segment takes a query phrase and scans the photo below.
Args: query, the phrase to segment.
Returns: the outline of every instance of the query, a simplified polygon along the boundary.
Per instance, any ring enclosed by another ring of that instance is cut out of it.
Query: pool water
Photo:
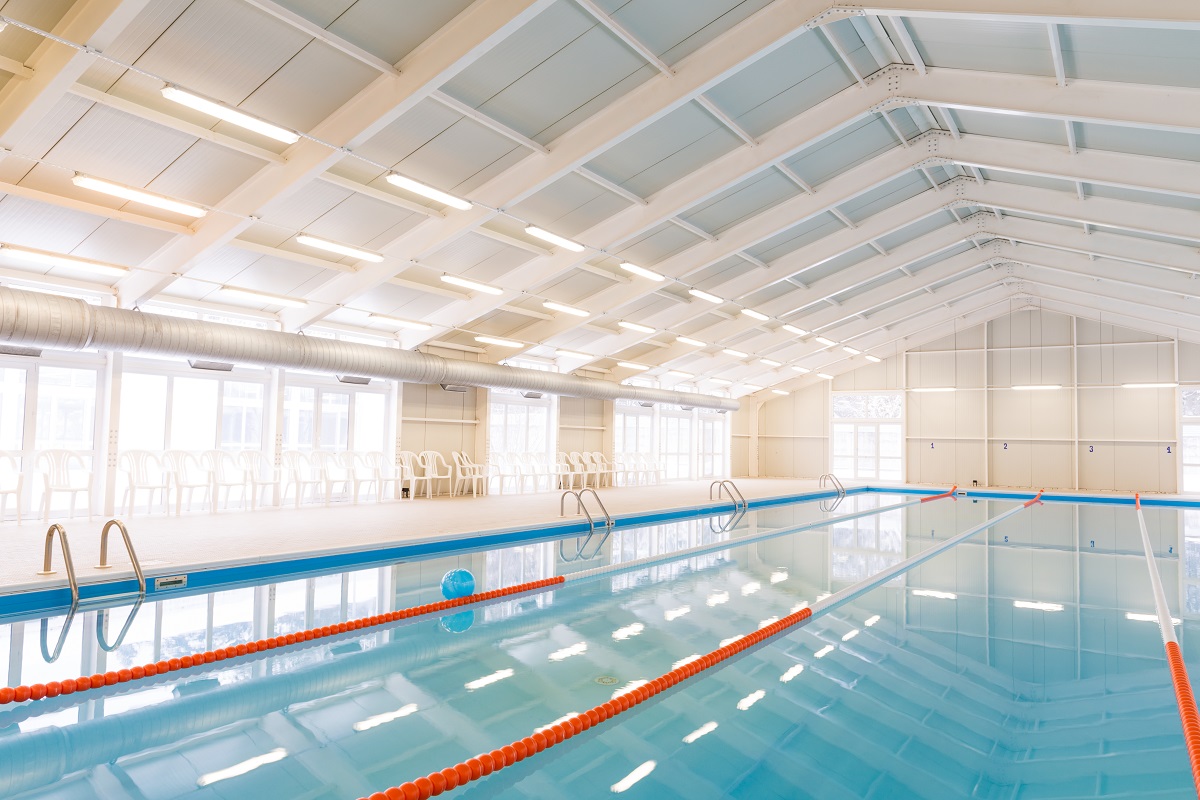
[[[550,541],[144,603],[125,628],[131,606],[75,614],[53,661],[65,618],[29,619],[0,626],[0,660],[10,687],[89,675],[440,600],[442,576],[451,569],[471,570],[480,591],[659,556],[653,564],[615,571],[510,599],[81,694],[0,707],[0,796],[7,798],[256,798],[358,798],[498,748],[819,600],[1016,506],[1016,501],[944,499],[786,534],[791,527],[910,501],[912,496],[868,494],[848,497],[832,514],[813,502],[616,530],[607,539]],[[539,755],[450,793],[465,798],[641,797],[646,798],[1162,798],[1195,796],[1154,608],[1135,512],[1130,506],[1057,503],[1029,508],[889,582]],[[1192,631],[1200,611],[1200,556],[1190,544],[1196,511],[1146,509],[1147,523],[1187,663],[1198,668]],[[677,550],[710,545],[702,554],[671,558]]]

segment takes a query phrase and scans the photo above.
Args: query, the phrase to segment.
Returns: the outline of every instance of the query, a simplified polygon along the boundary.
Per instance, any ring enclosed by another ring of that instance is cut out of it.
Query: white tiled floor
[[[373,503],[276,508],[254,512],[186,513],[182,516],[140,515],[124,519],[147,575],[168,574],[190,568],[278,560],[302,555],[369,548],[399,542],[457,537],[483,532],[560,523],[558,492],[459,498],[442,497]],[[0,561],[0,590],[9,592],[66,583],[57,544],[53,555],[57,575],[46,577],[36,575],[41,566],[47,525],[27,522],[23,525],[0,524],[6,557]],[[650,486],[599,489],[603,501],[614,516],[649,510],[684,508],[707,504],[710,480]],[[123,546],[114,530],[109,545],[109,559],[115,568],[98,572],[100,528],[106,518],[59,520],[67,530],[80,584],[132,575]],[[748,499],[795,494],[816,488],[816,481],[738,478],[737,485]]]

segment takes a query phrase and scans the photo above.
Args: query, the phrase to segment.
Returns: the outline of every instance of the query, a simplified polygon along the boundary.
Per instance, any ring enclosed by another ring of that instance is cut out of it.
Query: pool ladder
[[[825,473],[820,478],[819,488],[824,489],[827,485],[831,485],[837,492],[837,497],[831,500],[822,500],[819,505],[823,512],[831,512],[837,509],[837,508],[845,498],[847,493],[843,485],[837,477],[832,473]]]
[[[43,569],[36,574],[46,576],[56,574],[52,567],[53,544],[56,533],[68,580],[72,600],[56,646],[51,654],[47,644],[48,619],[44,617],[41,622],[41,648],[45,660],[52,663],[60,656],[67,634],[80,603],[78,582],[66,531],[62,525],[55,523],[48,528],[45,541]],[[139,586],[135,604],[115,643],[109,646],[103,637],[103,615],[97,615],[97,635],[101,648],[110,652],[121,644],[145,597],[146,585],[144,573],[136,554],[126,526],[119,520],[111,519],[103,527],[101,533],[100,562],[95,569],[111,569],[107,556],[109,532],[114,527],[118,528],[129,555]],[[89,599],[111,599],[109,596]]]
[[[710,500],[716,500],[720,498],[723,491],[734,504],[734,510],[744,512],[748,508],[748,504],[742,493],[731,480],[726,479],[713,481],[710,485]]]
[[[589,523],[590,530],[586,537],[576,537],[576,553],[572,556],[568,556],[564,549],[565,540],[560,540],[559,545],[560,559],[565,562],[589,560],[597,556],[610,535],[615,523],[596,491],[590,487],[577,490],[565,490],[560,498],[560,516],[565,516],[565,501],[568,496],[573,496],[577,501],[576,513],[583,513]],[[583,499],[584,494],[590,494],[595,500],[604,519],[604,533],[589,555],[586,549],[597,532],[597,520],[588,509]]]

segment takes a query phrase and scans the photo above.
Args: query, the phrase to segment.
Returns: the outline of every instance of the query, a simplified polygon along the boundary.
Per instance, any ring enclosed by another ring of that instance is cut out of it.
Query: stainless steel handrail
[[[821,475],[819,487],[821,488],[825,488],[827,481],[832,483],[832,484],[837,491],[840,498],[846,496],[846,490],[838,478],[832,472]]]
[[[743,510],[748,509],[748,504],[744,496],[732,481],[727,479],[713,481],[710,485],[710,500],[719,499],[722,490],[728,495],[730,500],[734,503],[735,510],[741,509]],[[714,497],[714,487],[716,487],[716,493]]]
[[[60,657],[69,631],[78,607],[77,602],[72,604],[66,615],[53,654],[48,649],[48,617],[42,617],[40,624],[40,643],[43,659],[48,663],[54,663]]]
[[[107,563],[107,548],[109,532],[112,527],[117,527],[120,532],[130,558],[139,586],[139,595],[144,595],[146,591],[146,583],[143,571],[132,544],[130,536],[126,527],[122,522],[116,519],[111,519],[102,527],[100,549],[100,562],[95,568],[99,570],[109,569],[113,566]]]
[[[52,548],[55,532],[59,533],[59,540],[72,597],[72,606],[76,605],[79,600],[79,590],[73,562],[65,529],[61,525],[56,523],[49,527],[46,535],[43,570],[36,574],[45,576],[54,575],[55,571],[51,569],[52,563]]]
[[[96,614],[96,636],[99,647],[106,652],[112,652],[121,646],[145,599],[144,594],[138,596],[128,615],[127,619],[114,642],[110,645],[107,641],[103,631],[105,621],[110,613],[111,609],[105,609]]]
[[[576,513],[582,512],[587,518],[593,530],[596,526],[595,520],[583,500],[583,493],[589,493],[594,497],[605,520],[605,528],[611,528],[616,524],[595,489],[587,487],[579,490],[566,490],[560,497],[560,516],[565,516],[565,500],[567,496],[573,496],[577,502]]]
[[[581,503],[583,493],[590,493],[595,499],[605,519],[606,527],[611,528],[614,526],[614,521],[595,489],[590,487],[586,487],[578,491]]]

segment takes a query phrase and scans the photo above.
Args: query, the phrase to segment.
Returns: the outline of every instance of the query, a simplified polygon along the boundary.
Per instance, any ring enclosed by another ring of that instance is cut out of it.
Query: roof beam
[[[386,75],[398,76],[399,72],[394,65],[318,25],[273,0],[243,0],[241,1],[260,10],[306,35]]]
[[[1056,77],[1056,81],[1059,86],[1065,88],[1067,84],[1065,71],[1065,67],[1062,49],[1062,42],[1058,24],[1050,22],[1047,26],[1053,64]]]
[[[195,230],[187,226],[136,213],[60,195],[16,184],[0,182],[0,193],[74,210],[104,218],[122,221],[142,227],[166,232],[185,237],[194,236]]]
[[[575,172],[586,179],[606,190],[635,204],[643,206],[648,204],[647,200],[585,167],[578,167]]]
[[[831,10],[849,14],[951,19],[974,21],[1079,24],[1105,26],[1154,28],[1173,27],[1200,30],[1200,21],[1197,17],[1195,6],[1190,0],[1149,0],[1132,4],[1126,0],[1088,0],[1082,3],[1066,0],[919,0],[890,0],[883,4],[870,4],[858,6],[834,6]]]
[[[906,53],[919,74],[923,76],[927,74],[927,68],[902,16],[888,15]]]
[[[432,93],[431,98],[446,107],[465,117],[470,119],[517,144],[537,153],[546,154],[550,151],[543,145],[539,143],[488,115],[449,95],[439,90]]]
[[[866,86],[864,77],[858,69],[854,65],[848,54],[838,41],[832,29],[827,29],[820,26],[817,30],[830,45],[837,55],[839,59],[860,86]]]
[[[674,74],[673,69],[613,18],[607,14],[592,0],[573,0],[577,5],[583,9],[611,33],[623,42],[649,64],[654,67],[661,73],[669,77]]]
[[[697,103],[726,128],[748,145],[752,147],[757,145],[757,141],[731,117],[719,108],[709,99],[703,95],[698,95],[695,99]]]

